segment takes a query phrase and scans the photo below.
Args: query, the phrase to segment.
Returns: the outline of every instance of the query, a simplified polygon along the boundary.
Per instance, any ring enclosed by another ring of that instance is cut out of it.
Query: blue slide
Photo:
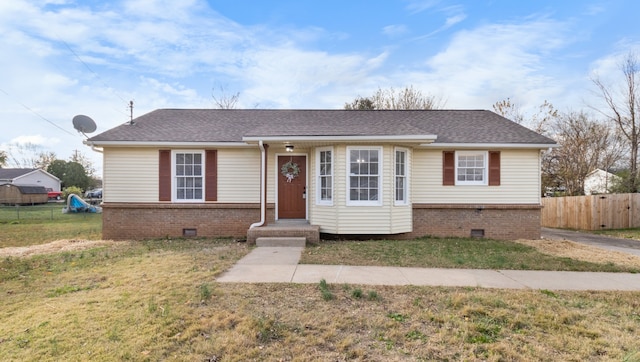
[[[91,213],[102,213],[102,208],[98,206],[91,205],[78,196],[74,194],[69,194],[67,201],[67,205],[62,211],[63,213],[67,213],[71,212],[76,213],[86,212]]]

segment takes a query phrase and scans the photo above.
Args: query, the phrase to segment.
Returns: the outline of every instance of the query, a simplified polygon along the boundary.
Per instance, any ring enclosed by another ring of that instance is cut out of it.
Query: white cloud
[[[40,146],[52,146],[57,144],[61,141],[59,138],[51,137],[46,137],[39,134],[34,135],[22,135],[14,138],[8,143],[12,144],[25,145],[30,144]]]
[[[427,10],[432,8],[437,5],[440,1],[441,0],[410,0],[408,5],[406,7],[412,14],[416,14]]]
[[[245,88],[241,95],[241,101],[246,107],[259,103],[261,107],[272,108],[310,108],[341,106],[345,101],[345,95],[338,94],[334,88],[344,86],[350,86],[353,90],[353,85],[365,83],[377,77],[371,74],[381,67],[388,55],[386,52],[370,57],[358,54],[331,54],[319,51],[307,51],[292,47],[264,47],[251,51],[244,52],[244,65],[233,70],[235,79],[240,79]],[[319,99],[331,99],[328,104]],[[340,101],[336,102],[334,97],[342,97]],[[355,95],[351,92],[348,97],[352,99]],[[324,94],[333,92],[333,95]]]
[[[427,84],[437,84],[450,99],[449,106],[460,108],[477,107],[484,104],[492,104],[496,101],[517,94],[528,101],[538,102],[542,91],[549,96],[561,92],[557,80],[551,77],[549,70],[543,72],[546,58],[564,45],[564,34],[566,30],[564,23],[543,19],[520,24],[492,24],[479,27],[475,29],[458,32],[446,48],[426,62],[430,72],[418,76]],[[505,90],[510,90],[511,94],[504,94]]]
[[[450,27],[463,21],[468,16],[465,14],[456,14],[447,18],[443,27],[443,29],[446,29]]]
[[[408,28],[404,25],[391,25],[383,27],[382,32],[385,35],[391,37],[396,37],[408,33]]]

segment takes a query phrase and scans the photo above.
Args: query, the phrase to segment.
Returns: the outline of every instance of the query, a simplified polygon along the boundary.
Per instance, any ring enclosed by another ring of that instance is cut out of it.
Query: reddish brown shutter
[[[500,151],[489,151],[489,177],[488,186],[499,186],[501,181],[500,178],[501,174],[500,165]]]
[[[205,201],[217,201],[217,150],[206,150],[205,159]]]
[[[454,151],[443,151],[443,186],[450,186],[455,185],[455,155]]]
[[[160,150],[159,153],[159,201],[171,201],[171,150]]]

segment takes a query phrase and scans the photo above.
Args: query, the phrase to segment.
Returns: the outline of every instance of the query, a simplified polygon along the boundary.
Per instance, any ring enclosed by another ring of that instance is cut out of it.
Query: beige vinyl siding
[[[473,203],[498,204],[540,204],[539,150],[501,150],[501,186],[442,186],[442,150],[433,150],[415,149],[413,155],[413,170],[411,186],[412,203],[466,204]]]
[[[218,202],[235,203],[256,203],[260,202],[260,179],[261,157],[259,148],[243,148],[241,149],[218,149]]]
[[[314,191],[312,197],[309,201],[310,211],[310,223],[321,227],[321,232],[341,234],[386,234],[406,232],[410,232],[412,223],[412,210],[410,205],[394,206],[394,167],[395,147],[387,145],[382,148],[382,164],[383,170],[381,182],[381,196],[382,204],[374,206],[361,206],[347,205],[347,199],[348,195],[347,188],[348,177],[347,172],[347,145],[340,145],[333,148],[334,158],[334,195],[333,206],[321,205],[316,205],[315,200],[316,195],[315,190],[317,181],[316,174],[316,155],[314,150],[310,156],[310,184]]]
[[[308,162],[309,166],[309,175],[308,190],[312,190],[308,193],[309,219],[311,224],[320,226],[320,232],[337,234],[338,232],[337,222],[338,218],[336,203],[336,195],[335,191],[336,183],[336,169],[335,165],[336,149],[334,146],[332,155],[333,157],[333,174],[334,182],[333,205],[316,205],[317,193],[317,154],[314,148],[309,154],[309,158]]]
[[[104,178],[103,191],[104,202],[158,202],[159,182],[158,176],[159,158],[158,149],[136,148],[105,148],[103,155]]]
[[[147,148],[104,148],[104,202],[158,202],[159,186],[158,174],[159,164],[159,149]],[[256,203],[260,201],[260,152],[257,148],[244,149],[218,149],[218,202],[241,203]]]
[[[391,153],[392,160],[395,162],[395,150],[401,150],[406,152],[406,171],[407,177],[406,179],[408,190],[406,197],[407,201],[406,205],[395,205],[395,163],[391,165],[390,174],[392,184],[391,195],[391,205],[393,205],[391,209],[391,233],[396,233],[411,232],[413,229],[413,222],[412,199],[411,194],[413,178],[412,175],[412,165],[413,153],[410,148],[392,148]]]

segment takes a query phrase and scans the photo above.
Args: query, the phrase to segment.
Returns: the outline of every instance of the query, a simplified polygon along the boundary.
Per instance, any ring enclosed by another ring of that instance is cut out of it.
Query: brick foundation
[[[194,204],[155,204],[104,203],[103,208],[103,238],[115,240],[182,237],[184,229],[195,229],[197,237],[226,237],[245,238],[250,225],[260,219],[260,204],[220,204],[216,203]],[[472,230],[483,231],[485,238],[508,240],[523,239],[540,239],[540,205],[461,205],[413,204],[413,232],[393,235],[375,236],[391,239],[407,239],[425,236],[448,237],[470,237]],[[274,223],[274,204],[269,204],[267,210],[267,223]],[[358,238],[350,234],[347,238]]]
[[[226,237],[245,238],[250,224],[260,221],[260,204],[227,204],[209,203],[201,204],[121,203],[104,203],[103,208],[103,238],[112,240],[141,239],[171,237],[183,237],[183,229],[195,229],[197,237]],[[270,204],[267,209],[267,222],[274,222],[274,205]]]
[[[484,230],[484,238],[507,240],[526,239],[540,239],[540,229],[541,205],[509,205],[505,204],[491,205],[450,205],[428,204],[413,204],[413,233],[402,234],[402,238],[414,238],[428,235],[440,237],[452,236],[459,237],[470,237],[472,230]]]

